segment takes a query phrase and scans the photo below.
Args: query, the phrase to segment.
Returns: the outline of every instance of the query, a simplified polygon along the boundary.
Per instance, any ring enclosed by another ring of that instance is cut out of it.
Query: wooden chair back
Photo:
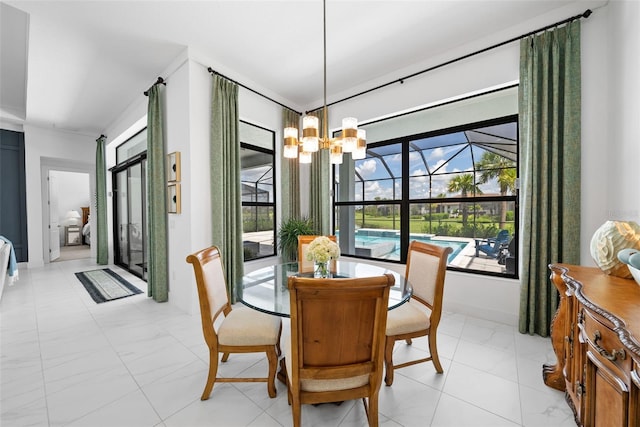
[[[214,324],[217,317],[222,313],[227,314],[231,311],[230,301],[226,284],[223,266],[218,247],[212,246],[199,251],[187,257],[187,262],[191,263],[193,267],[197,286],[202,323],[204,337],[207,344],[211,346],[213,344],[212,340],[217,340]]]
[[[316,235],[299,235],[298,238],[298,257],[297,255],[299,272],[303,273],[314,272],[314,261],[306,259],[308,245],[316,238],[320,236]],[[330,271],[335,272],[337,267],[335,259],[330,261]],[[328,238],[333,241],[337,243],[337,237],[334,235],[329,235]]]
[[[417,300],[426,305],[431,311],[431,325],[437,325],[441,316],[443,294],[445,277],[448,260],[448,255],[452,252],[452,248],[416,241],[412,241],[409,246],[407,260],[405,275],[413,289],[412,298]]]
[[[349,400],[359,398],[368,398],[368,416],[370,425],[377,425],[378,409],[378,395],[382,380],[386,324],[389,292],[394,283],[394,276],[390,274],[369,278],[322,279],[317,278],[289,277],[291,316],[291,340],[287,363],[290,398],[293,407],[294,427],[300,424],[300,405]]]

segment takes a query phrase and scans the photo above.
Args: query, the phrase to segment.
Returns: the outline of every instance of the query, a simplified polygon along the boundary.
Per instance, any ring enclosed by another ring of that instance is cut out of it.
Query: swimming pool
[[[385,259],[396,260],[400,260],[400,232],[393,230],[367,229],[358,229],[355,233],[355,242],[356,256],[362,256]],[[414,240],[446,247],[451,247],[453,251],[448,258],[448,264],[469,244],[469,240],[456,240],[440,238],[430,234],[410,234],[409,241]]]

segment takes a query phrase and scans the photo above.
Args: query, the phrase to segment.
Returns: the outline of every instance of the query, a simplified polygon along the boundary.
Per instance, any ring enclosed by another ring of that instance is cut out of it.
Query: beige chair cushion
[[[398,335],[423,330],[429,327],[430,323],[430,310],[422,304],[412,301],[407,302],[399,307],[388,312],[386,334],[388,336]]]
[[[317,392],[327,391],[344,390],[359,387],[368,384],[369,380],[369,375],[362,375],[346,379],[328,380],[315,380],[307,379],[301,380],[300,387],[302,391]],[[291,337],[289,333],[283,338],[284,342],[284,347],[286,367],[288,375],[292,372],[291,343]]]
[[[274,316],[265,314],[252,309],[242,307],[233,310],[225,317],[218,330],[218,342],[223,345],[240,346],[263,345],[276,345],[281,324],[281,318]]]

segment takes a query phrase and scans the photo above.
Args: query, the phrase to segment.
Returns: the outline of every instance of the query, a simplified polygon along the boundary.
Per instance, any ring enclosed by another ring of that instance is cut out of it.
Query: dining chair
[[[285,361],[287,376],[289,402],[292,406],[293,426],[298,427],[301,423],[301,405],[343,401],[362,398],[369,426],[378,426],[378,395],[382,380],[385,333],[389,292],[394,283],[394,276],[389,274],[367,278],[339,278],[335,279],[309,278],[293,276],[287,280],[290,294],[291,335],[285,340]]]
[[[281,318],[246,308],[232,308],[226,283],[221,257],[217,247],[211,246],[188,256],[185,260],[193,265],[198,293],[204,339],[209,349],[209,370],[207,382],[200,400],[208,400],[215,382],[267,382],[268,395],[272,398],[276,396],[275,377],[280,352],[280,340],[282,325]],[[233,378],[217,377],[218,361],[219,353],[222,353],[222,362],[227,362],[230,353],[255,353],[265,351],[268,361],[268,376],[260,378],[234,377]]]
[[[441,316],[445,277],[448,255],[452,252],[452,248],[414,241],[409,244],[405,276],[413,288],[413,292],[410,301],[389,312],[386,330],[385,359],[385,385],[392,385],[394,377],[394,370],[419,363],[432,361],[437,372],[442,374],[443,370],[439,360],[436,342],[437,330]],[[428,335],[429,357],[408,361],[397,365],[393,365],[393,352],[396,340],[405,340],[408,345],[412,345],[412,339]]]
[[[299,235],[298,238],[298,256],[297,256],[299,272],[302,273],[314,272],[314,261],[306,259],[308,245],[316,238],[320,236],[316,235]],[[336,260],[332,259],[330,263],[330,270],[335,273],[336,270]],[[328,238],[333,241],[337,243],[337,237],[334,235],[329,235]]]

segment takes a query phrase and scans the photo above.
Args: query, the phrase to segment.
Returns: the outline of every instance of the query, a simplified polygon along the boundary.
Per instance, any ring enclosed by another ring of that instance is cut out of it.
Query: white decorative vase
[[[640,249],[640,225],[631,221],[626,222],[620,221],[606,221],[601,227],[596,230],[591,240],[590,251],[593,259],[600,269],[607,274],[624,278],[632,278],[631,274],[626,264],[620,261],[617,256],[618,252],[623,249],[630,248],[635,248]]]

